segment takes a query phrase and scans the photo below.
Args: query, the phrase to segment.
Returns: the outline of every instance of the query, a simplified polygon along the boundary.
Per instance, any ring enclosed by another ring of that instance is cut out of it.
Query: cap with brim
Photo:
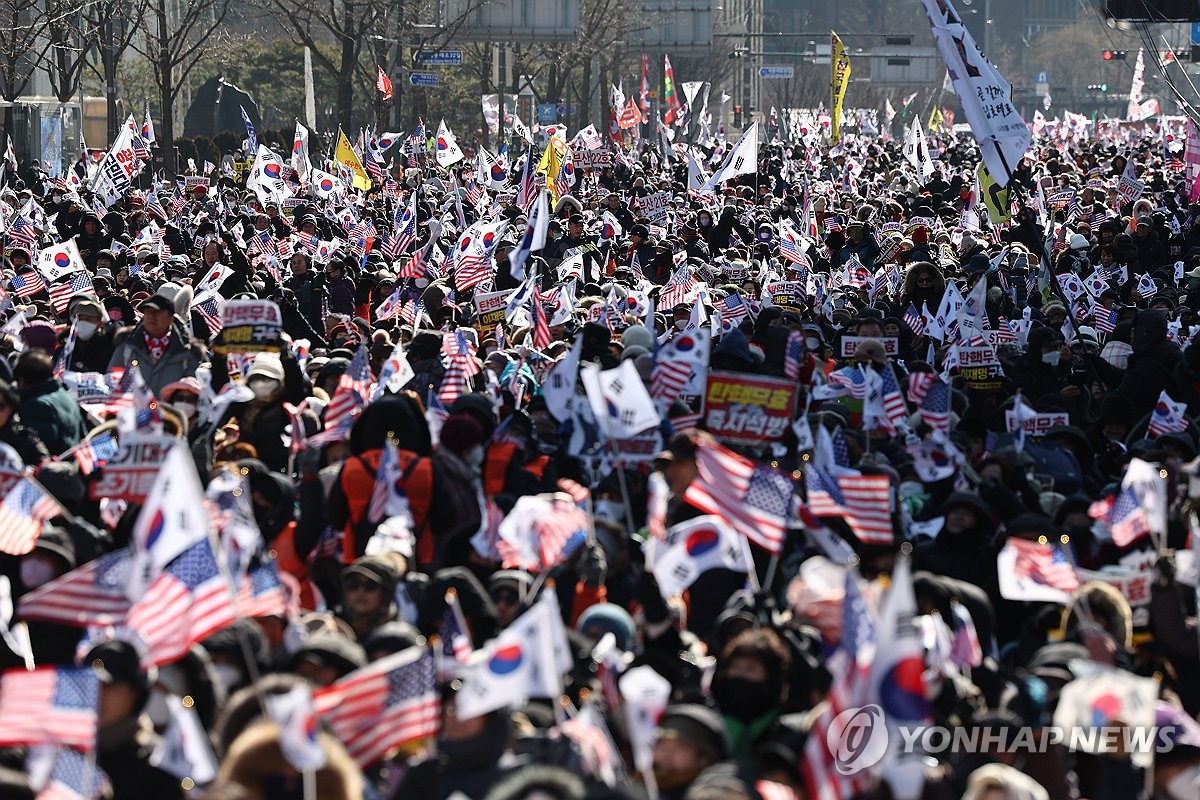
[[[69,305],[69,313],[75,317],[85,316],[90,317],[94,317],[103,320],[105,316],[102,306],[96,301],[86,297],[80,297]]]
[[[351,575],[360,575],[382,586],[394,586],[397,580],[396,571],[388,560],[377,556],[367,556],[357,560],[345,568],[342,573],[342,579],[344,580]]]
[[[308,639],[292,656],[288,665],[292,669],[302,663],[306,663],[321,667],[333,668],[342,676],[365,665],[367,660],[365,653],[360,645],[341,636],[332,634],[319,634]]]
[[[138,306],[138,311],[152,310],[169,311],[174,312],[174,303],[164,296],[155,294],[150,296],[141,302]]]
[[[727,731],[719,714],[704,706],[691,704],[668,707],[663,714],[659,726],[659,738],[674,738],[711,755],[718,760],[724,759],[729,753],[729,741]]]
[[[35,544],[35,552],[42,551],[59,557],[64,561],[67,567],[73,569],[76,565],[76,557],[74,543],[67,532],[59,528],[48,528],[41,533]]]

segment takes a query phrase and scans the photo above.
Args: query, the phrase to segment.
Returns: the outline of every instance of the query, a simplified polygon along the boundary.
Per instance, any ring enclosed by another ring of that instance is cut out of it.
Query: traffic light
[[[1104,93],[1108,93],[1108,87],[1107,83],[1101,83],[1099,84],[1092,84],[1087,86],[1087,91],[1092,91]]]
[[[742,109],[741,105],[736,105],[733,107],[734,119],[734,126],[738,128],[742,127]]]
[[[1126,58],[1126,52],[1117,50],[1106,50],[1102,51],[1102,60],[1111,61],[1115,60],[1124,61]]]

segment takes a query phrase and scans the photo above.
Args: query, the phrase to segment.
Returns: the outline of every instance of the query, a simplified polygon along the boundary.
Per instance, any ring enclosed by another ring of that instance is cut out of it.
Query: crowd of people
[[[1046,129],[1014,173],[1003,201],[980,191],[979,150],[971,135],[930,134],[931,175],[890,137],[775,136],[757,146],[757,169],[711,187],[698,179],[731,154],[729,143],[626,147],[585,134],[492,152],[477,145],[446,165],[441,137],[362,135],[355,150],[367,181],[315,153],[286,164],[276,192],[218,175],[139,179],[108,203],[91,158],[60,179],[36,170],[6,180],[0,392],[0,633],[0,797],[151,798],[393,798],[397,800],[849,798],[1195,798],[1200,796],[1200,701],[1195,558],[1200,394],[1200,203],[1182,159],[1152,124],[1104,132]],[[1022,729],[1044,738],[1052,725],[1154,730],[1166,746],[996,745]],[[985,735],[983,747],[900,751],[899,724]],[[846,735],[840,711],[881,708],[877,729]],[[870,763],[853,762],[884,728],[894,735]]]

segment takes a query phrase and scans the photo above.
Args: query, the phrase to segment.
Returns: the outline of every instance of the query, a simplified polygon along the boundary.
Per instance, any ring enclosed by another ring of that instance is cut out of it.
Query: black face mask
[[[714,681],[712,687],[713,695],[723,713],[743,722],[749,722],[763,716],[778,704],[780,699],[778,689],[770,682],[751,681],[746,679],[724,677]]]

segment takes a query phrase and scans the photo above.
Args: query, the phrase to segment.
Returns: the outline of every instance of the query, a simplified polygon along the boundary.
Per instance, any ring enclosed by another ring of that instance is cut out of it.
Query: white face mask
[[[623,522],[623,508],[621,504],[608,500],[597,500],[594,504],[594,515],[598,518],[604,519],[613,522]]]
[[[189,419],[195,415],[198,407],[197,403],[189,401],[177,401],[172,404],[180,411],[180,413]]]
[[[1197,792],[1200,788],[1200,765],[1195,765],[1179,773],[1166,783],[1166,794],[1175,800],[1194,800],[1197,796]]]
[[[1043,363],[1053,366],[1058,366],[1061,358],[1061,353],[1058,349],[1050,352],[1041,354]]]
[[[674,323],[675,328],[679,331],[683,331],[687,324],[688,320],[675,320]]]
[[[20,564],[20,577],[22,585],[27,589],[31,590],[47,583],[56,577],[53,565],[39,557],[23,559]]]
[[[820,339],[813,337],[805,337],[806,348],[810,351],[815,351],[819,349],[821,345]]]
[[[76,334],[80,340],[86,341],[93,337],[98,328],[98,324],[94,322],[81,320],[76,320],[75,325]]]
[[[265,379],[255,378],[249,382],[249,387],[255,394],[256,399],[264,400],[270,397],[280,385],[280,382],[274,379]]]
[[[414,283],[416,287],[422,289],[427,287],[430,281],[426,278],[415,278]]]

